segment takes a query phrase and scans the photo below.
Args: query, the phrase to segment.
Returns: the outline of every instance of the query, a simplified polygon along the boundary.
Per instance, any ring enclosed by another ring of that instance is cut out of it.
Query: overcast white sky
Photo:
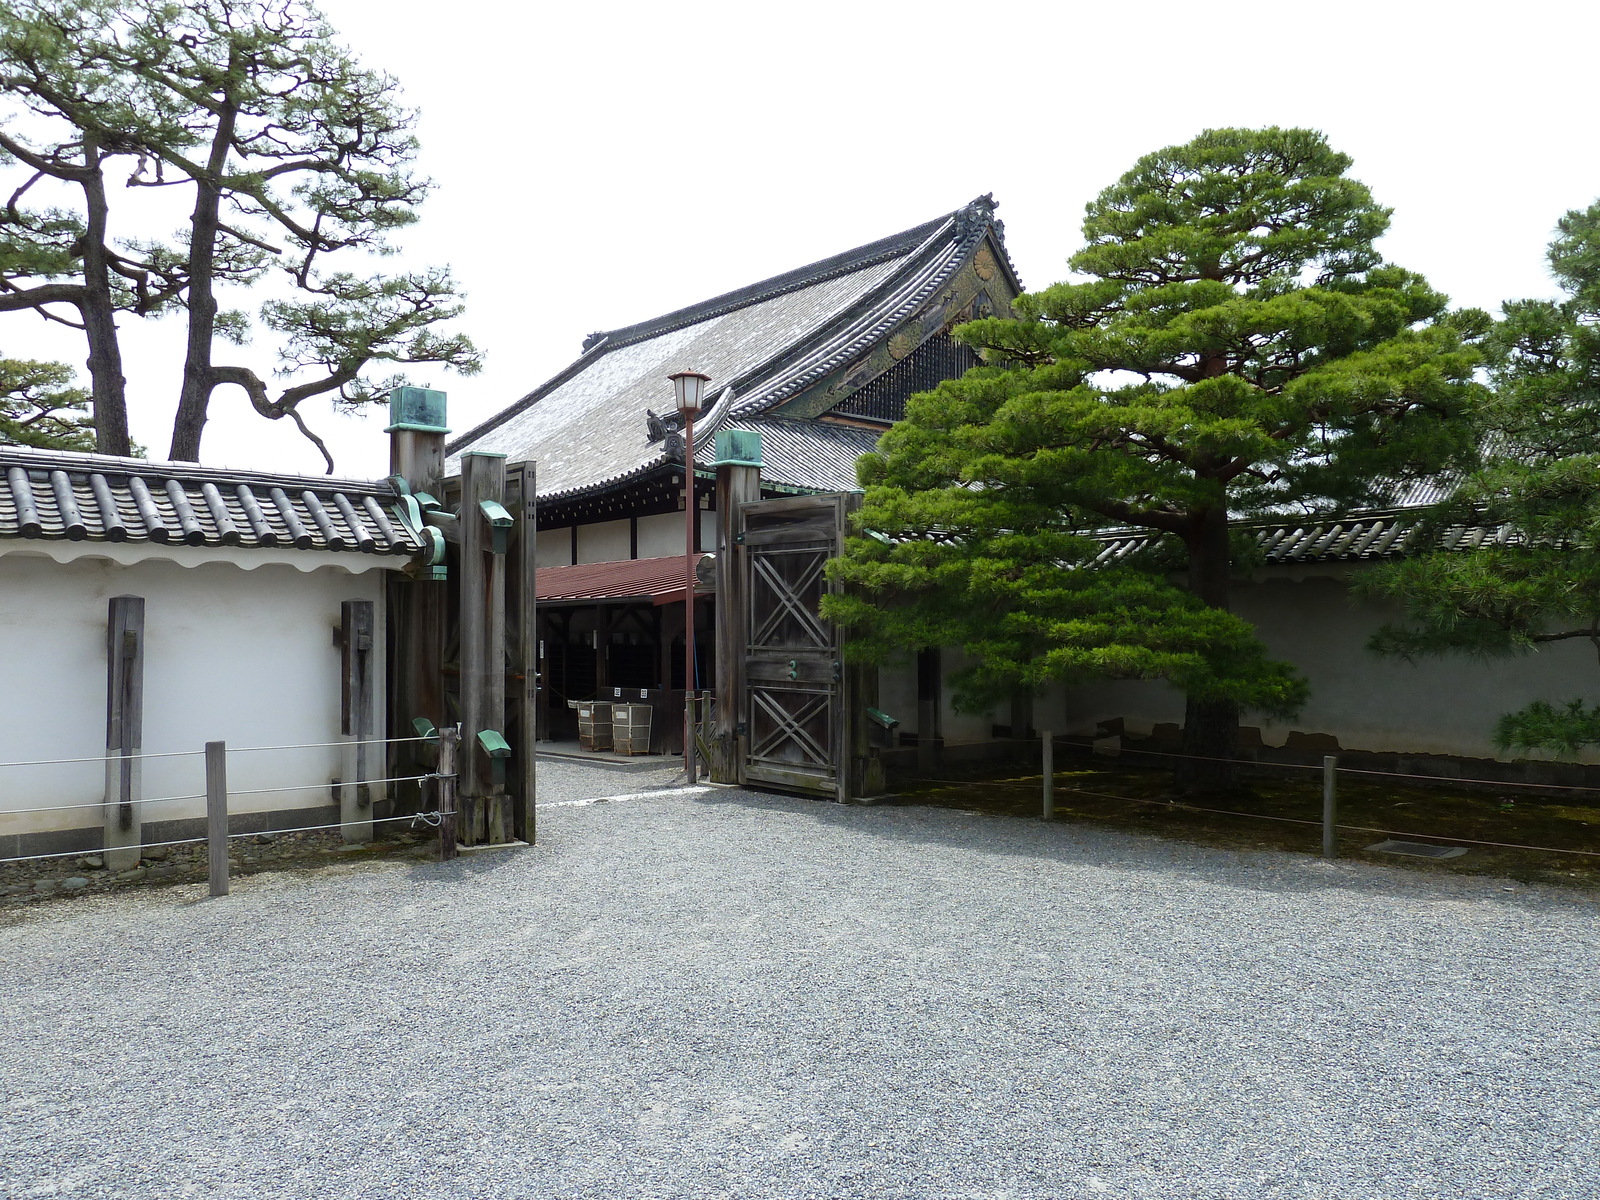
[[[916,3],[822,0],[804,4],[636,3],[511,5],[483,0],[326,0],[324,11],[366,63],[392,72],[421,111],[422,169],[438,183],[420,224],[403,235],[402,265],[451,264],[469,296],[465,328],[489,354],[485,371],[472,379],[424,368],[415,379],[449,391],[452,427],[462,431],[516,399],[576,357],[586,332],[632,323],[904,229],[992,191],[1024,284],[1039,288],[1065,276],[1085,203],[1144,153],[1218,125],[1305,125],[1323,130],[1395,216],[1384,252],[1465,303],[1493,309],[1505,298],[1553,293],[1542,255],[1559,214],[1600,198],[1592,54],[1600,33],[1600,4],[1530,0],[1514,5],[1412,2],[1272,3]],[[181,349],[179,326],[123,319],[134,433],[159,458],[167,448]],[[288,425],[256,418],[235,389],[217,391],[202,456],[211,463],[319,472],[321,459]],[[341,475],[387,473],[383,414],[345,419],[306,409],[333,446]],[[8,353],[83,362],[82,346],[20,314],[0,318],[0,345]],[[271,348],[260,343],[238,354],[266,373]]]

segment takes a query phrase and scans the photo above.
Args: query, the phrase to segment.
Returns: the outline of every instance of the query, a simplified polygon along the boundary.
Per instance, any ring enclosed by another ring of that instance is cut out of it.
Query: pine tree
[[[68,265],[42,260],[51,270],[0,295],[0,309],[77,302],[86,314],[96,401],[121,391],[120,362],[105,357],[116,349],[113,310],[134,307],[125,294],[145,287],[153,310],[181,302],[187,322],[186,354],[169,456],[197,460],[212,395],[220,386],[237,385],[263,417],[292,420],[334,467],[323,442],[307,427],[298,407],[316,396],[348,409],[371,403],[406,376],[371,372],[422,362],[474,373],[481,357],[467,337],[438,328],[462,312],[459,294],[446,268],[358,275],[342,260],[394,251],[390,235],[415,221],[430,184],[415,174],[414,112],[402,104],[396,80],[360,65],[313,6],[293,0],[141,0],[23,0],[0,13],[0,83],[39,119],[71,127],[46,152],[0,133],[0,146],[16,163],[85,188],[88,237],[72,239]],[[173,247],[137,243],[116,251],[106,245],[103,164],[107,156],[127,156],[133,164],[129,186],[183,190],[191,199],[188,223]],[[280,338],[278,372],[290,381],[276,389],[252,366],[218,361],[217,342],[247,343],[251,318],[220,307],[219,288],[258,282],[271,272],[293,290],[261,305],[261,322]],[[63,273],[80,274],[76,298],[60,294]],[[30,220],[18,210],[10,223],[21,241]],[[8,269],[0,254],[0,294]]]
[[[1069,264],[1082,277],[1018,299],[1014,317],[978,320],[955,331],[987,364],[910,401],[906,416],[861,463],[861,528],[882,536],[854,538],[835,573],[854,590],[830,610],[861,633],[869,656],[917,645],[963,645],[980,664],[957,683],[966,702],[980,702],[1009,688],[1106,678],[1166,678],[1186,693],[1185,753],[1215,760],[1234,756],[1241,706],[1283,715],[1303,700],[1306,686],[1287,665],[1270,661],[1248,625],[1228,612],[1232,582],[1243,564],[1231,533],[1238,519],[1278,512],[1333,511],[1383,500],[1394,481],[1462,466],[1475,452],[1467,414],[1483,313],[1448,313],[1448,300],[1415,274],[1383,263],[1375,245],[1390,216],[1347,171],[1352,163],[1312,130],[1209,130],[1188,144],[1153,152],[1087,206],[1084,247]],[[1104,564],[1099,533],[1125,527],[1148,534],[1149,549],[1133,561]],[[1202,766],[1185,777],[1191,788],[1226,780],[1226,771]]]
[[[1411,657],[1462,654],[1487,659],[1527,654],[1554,643],[1587,640],[1600,652],[1600,443],[1600,209],[1600,204],[1564,215],[1547,257],[1565,299],[1511,301],[1486,343],[1495,398],[1482,411],[1486,459],[1432,516],[1436,529],[1458,522],[1498,528],[1505,536],[1476,551],[1442,551],[1384,566],[1363,578],[1366,592],[1402,602],[1408,619],[1379,631],[1371,645],[1381,653]],[[1600,708],[1575,697],[1536,701],[1499,719],[1495,737],[1502,750],[1543,750],[1568,755],[1600,742]]]
[[[52,449],[91,451],[96,449],[94,426],[89,411],[90,397],[83,389],[71,386],[72,370],[63,364],[0,357],[0,444],[21,445]]]

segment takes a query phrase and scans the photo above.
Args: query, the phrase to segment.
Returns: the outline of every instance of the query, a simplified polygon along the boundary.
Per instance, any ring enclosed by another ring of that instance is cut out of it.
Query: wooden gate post
[[[506,478],[505,455],[470,451],[462,455],[460,627],[461,635],[461,748],[459,769],[463,802],[462,839],[467,844],[508,841],[509,806],[503,788],[497,786],[491,772],[491,761],[481,745],[479,735],[487,730],[501,735],[505,714],[506,570],[504,546],[496,553],[491,528],[481,506],[486,502],[503,503]]]
[[[420,716],[440,727],[447,722],[443,673],[448,609],[447,582],[428,573],[419,579],[395,571],[387,586],[389,605],[387,623],[396,647],[387,676],[389,735],[411,736],[412,721]],[[444,474],[447,397],[443,391],[404,386],[390,392],[390,474],[402,478],[412,493],[425,493],[442,502],[444,498]],[[426,761],[416,743],[396,742],[387,747],[385,776],[394,777],[412,774]]]
[[[135,867],[140,859],[142,774],[142,676],[144,657],[145,600],[134,595],[110,598],[107,629],[107,728],[104,803],[104,839],[106,866],[113,871]]]
[[[710,780],[720,783],[742,783],[743,754],[739,730],[744,720],[747,601],[739,544],[739,507],[759,500],[763,465],[760,433],[726,430],[716,433],[716,596],[715,635],[716,683],[714,723],[710,748]]]
[[[374,701],[374,603],[366,599],[342,601],[340,632],[341,668],[341,733],[351,738],[344,752],[343,777],[339,791],[341,832],[345,844],[370,842],[373,837],[372,808],[373,799],[367,780],[372,777],[368,766],[375,756],[372,752]]]
[[[520,702],[518,706],[518,734],[513,761],[518,766],[520,781],[515,810],[512,815],[513,835],[531,844],[536,841],[536,747],[539,692],[536,584],[537,522],[536,468],[534,462],[521,462],[512,467],[518,481],[519,589],[519,606],[515,621],[520,679]]]
[[[867,709],[877,702],[877,667],[844,663],[844,632],[835,626],[831,629],[841,685],[839,689],[838,800],[843,803],[855,798],[881,794],[885,786],[882,763],[872,749],[867,723]],[[862,506],[861,493],[845,493],[840,495],[834,556],[843,556],[845,539],[850,535],[850,516]],[[842,587],[829,582],[828,592],[842,591]]]

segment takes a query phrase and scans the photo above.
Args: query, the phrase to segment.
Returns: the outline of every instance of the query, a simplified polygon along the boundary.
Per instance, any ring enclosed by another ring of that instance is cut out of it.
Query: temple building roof
[[[761,429],[764,438],[765,478],[776,485],[819,491],[853,488],[855,457],[871,449],[885,424],[852,417],[829,418],[856,394],[959,321],[1005,309],[1022,288],[1007,257],[993,199],[985,195],[956,211],[886,238],[642,323],[590,335],[577,361],[506,409],[450,443],[447,471],[456,473],[462,451],[486,451],[537,462],[540,498],[544,503],[609,489],[681,461],[682,448],[667,375],[690,368],[710,375],[711,410],[696,424],[696,461],[704,467],[713,461],[711,433],[720,428]]]

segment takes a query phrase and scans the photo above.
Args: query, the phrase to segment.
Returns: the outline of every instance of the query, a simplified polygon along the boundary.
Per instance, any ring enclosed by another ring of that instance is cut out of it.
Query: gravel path
[[[379,863],[247,878],[220,901],[192,887],[34,908],[0,925],[0,1195],[10,1197],[827,1198],[1302,1198],[1306,1200],[1527,1197],[1591,1200],[1600,1193],[1600,945],[1592,897],[1480,880],[1188,846],[1092,829],[916,808],[849,808],[724,790],[588,805],[554,803],[671,782],[577,764],[545,771],[540,846],[430,864]]]

